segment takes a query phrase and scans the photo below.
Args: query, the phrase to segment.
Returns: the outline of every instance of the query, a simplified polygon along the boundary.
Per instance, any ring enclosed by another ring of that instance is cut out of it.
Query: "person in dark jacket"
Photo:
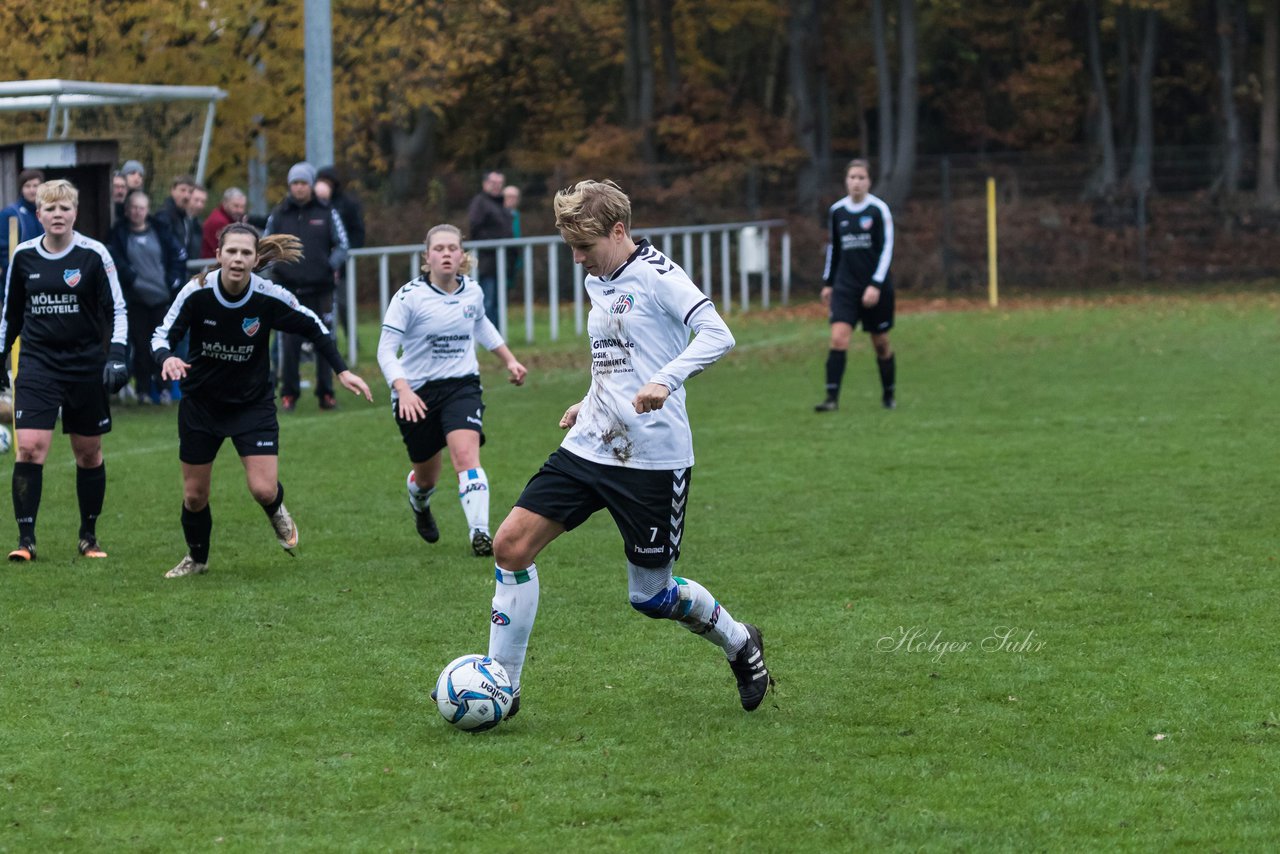
[[[125,216],[113,225],[108,244],[127,303],[133,374],[139,401],[169,402],[168,395],[161,392],[159,369],[151,359],[150,344],[152,333],[162,322],[174,296],[185,280],[186,252],[178,243],[165,221],[150,214],[149,197],[142,190],[134,190],[127,196],[124,204]]]
[[[36,199],[39,187],[45,180],[44,172],[37,169],[24,169],[19,174],[18,184],[20,191],[20,198],[12,204],[0,211],[0,282],[8,268],[10,251],[19,244],[43,235],[44,230],[38,219]],[[9,243],[10,221],[15,219],[18,221],[17,242],[11,247]]]
[[[482,181],[482,191],[471,199],[468,211],[469,237],[472,241],[509,238],[513,237],[511,216],[504,206],[503,190],[504,174],[498,171],[489,171]],[[478,249],[477,253],[478,263],[476,278],[485,296],[485,312],[495,325],[501,327],[498,300],[497,252],[492,249]]]
[[[190,245],[193,233],[199,234],[197,223],[188,211],[191,196],[198,183],[189,175],[180,175],[171,181],[170,196],[155,215],[157,219],[164,220],[175,238],[185,249]]]
[[[364,248],[366,241],[365,225],[362,206],[358,199],[346,190],[340,177],[334,166],[326,166],[318,170],[315,191],[321,201],[326,201],[339,214],[346,229],[350,249]],[[344,333],[349,334],[346,324],[348,296],[345,272],[346,267],[339,269],[336,293],[336,313],[337,325]],[[328,193],[327,198],[322,191],[327,187]]]
[[[300,260],[273,265],[271,278],[292,292],[301,304],[315,313],[331,336],[334,322],[334,298],[337,273],[345,263],[349,248],[347,233],[342,220],[336,211],[314,196],[316,171],[310,163],[298,162],[288,172],[289,194],[273,211],[266,222],[265,235],[290,234],[301,240],[303,254]],[[286,412],[295,411],[301,388],[299,365],[303,336],[283,331],[279,333],[280,353],[281,408]],[[330,410],[337,408],[331,369],[327,361],[317,359],[315,393],[321,409]]]

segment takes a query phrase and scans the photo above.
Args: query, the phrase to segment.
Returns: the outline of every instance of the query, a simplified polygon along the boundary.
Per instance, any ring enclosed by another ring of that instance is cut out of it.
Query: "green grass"
[[[647,620],[628,608],[621,544],[605,513],[550,546],[539,560],[543,599],[527,665],[522,716],[482,736],[451,731],[425,698],[439,668],[456,655],[486,648],[492,565],[469,556],[462,515],[446,484],[436,502],[443,540],[430,548],[416,538],[402,491],[407,463],[379,381],[379,402],[321,414],[310,397],[282,425],[282,479],[303,536],[300,558],[279,551],[228,444],[215,468],[211,574],[172,582],[160,577],[184,553],[173,411],[122,409],[106,445],[110,482],[100,535],[112,558],[100,563],[75,559],[74,466],[61,436],[46,468],[37,565],[0,567],[0,851],[735,850],[1268,850],[1280,843],[1276,608],[1277,298],[1256,294],[901,316],[898,330],[900,409],[881,411],[873,360],[863,341],[852,355],[840,413],[816,417],[826,339],[822,323],[760,313],[733,320],[739,350],[689,386],[698,459],[681,571],[708,586],[734,615],[761,625],[778,687],[756,714],[741,713],[728,669],[716,649],[669,623]],[[512,343],[535,371],[522,390],[489,373],[486,463],[496,524],[560,436],[555,420],[586,388],[581,342],[536,348]],[[1005,626],[1025,649],[996,650]]]

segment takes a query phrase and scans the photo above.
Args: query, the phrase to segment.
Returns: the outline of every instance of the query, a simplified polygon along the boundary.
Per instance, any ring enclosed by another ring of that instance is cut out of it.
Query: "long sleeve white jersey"
[[[492,351],[505,343],[495,326],[485,315],[482,290],[471,277],[459,276],[458,287],[452,292],[446,292],[431,284],[424,274],[402,286],[391,299],[385,314],[377,352],[378,361],[387,383],[393,388],[393,399],[399,398],[392,385],[397,378],[404,378],[415,391],[426,382],[477,375],[480,369],[475,353],[476,343]]]
[[[587,276],[584,285],[591,304],[588,320],[592,365],[592,383],[574,422],[561,447],[581,457],[604,464],[651,470],[679,469],[693,465],[692,436],[686,408],[684,382],[716,361],[734,346],[733,336],[711,302],[680,267],[644,240],[626,262],[608,277]],[[661,383],[672,390],[662,409],[637,415],[632,402],[642,386],[650,382]]]

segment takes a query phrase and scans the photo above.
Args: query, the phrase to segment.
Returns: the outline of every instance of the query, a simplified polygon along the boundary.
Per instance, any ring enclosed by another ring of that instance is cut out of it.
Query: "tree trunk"
[[[1221,169],[1213,184],[1213,189],[1228,199],[1234,197],[1239,188],[1243,157],[1240,121],[1235,102],[1233,32],[1232,10],[1229,0],[1216,0],[1216,26],[1219,55],[1219,89],[1221,124]]]
[[[1100,162],[1086,189],[1086,196],[1093,198],[1108,198],[1114,195],[1118,179],[1115,142],[1110,103],[1102,59],[1098,21],[1098,0],[1090,0],[1087,4],[1087,32],[1088,64],[1093,87],[1097,114],[1097,133],[1096,140]]]
[[[884,0],[872,0],[872,32],[877,81],[878,157],[877,172],[879,181],[887,180],[894,168],[893,123],[893,98],[886,30]]]
[[[1131,166],[1128,179],[1129,185],[1138,197],[1140,204],[1144,203],[1152,184],[1154,145],[1153,97],[1152,84],[1155,61],[1159,12],[1153,8],[1137,13],[1142,30],[1141,50],[1135,90],[1136,132]]]
[[[664,86],[663,110],[665,114],[672,114],[677,111],[681,97],[683,85],[677,53],[674,31],[674,17],[673,10],[674,0],[656,0],[658,8],[659,35],[663,66]]]
[[[1134,124],[1133,107],[1135,83],[1132,62],[1132,50],[1134,19],[1129,3],[1125,0],[1116,11],[1117,85],[1116,111],[1114,116],[1117,138],[1123,147],[1132,147],[1134,138]]]
[[[917,139],[918,115],[918,62],[915,0],[899,0],[899,75],[898,98],[896,106],[897,126],[892,169],[885,191],[885,199],[891,206],[900,205],[909,196],[913,180]]]
[[[820,0],[792,0],[788,25],[788,72],[797,144],[807,157],[797,174],[797,208],[805,214],[818,214],[821,185],[825,176],[823,170],[827,154],[822,147],[827,134],[822,125],[824,110],[820,102],[825,91],[822,81],[823,71],[816,63],[820,52],[817,43],[820,37]]]
[[[652,165],[657,160],[653,134],[654,106],[654,68],[649,28],[648,0],[626,0],[625,7],[626,30],[624,76],[627,127],[640,132],[640,157],[645,164]]]
[[[1280,135],[1278,125],[1278,113],[1280,109],[1278,91],[1278,68],[1280,64],[1280,0],[1264,0],[1264,29],[1262,67],[1262,97],[1259,134],[1258,202],[1261,206],[1275,208],[1280,201],[1280,189],[1277,185],[1277,161],[1280,154]]]
[[[427,177],[432,173],[435,163],[435,148],[437,117],[431,109],[424,106],[415,111],[410,127],[396,127],[391,130],[392,165],[386,186],[390,187],[390,197],[394,202],[425,195]]]

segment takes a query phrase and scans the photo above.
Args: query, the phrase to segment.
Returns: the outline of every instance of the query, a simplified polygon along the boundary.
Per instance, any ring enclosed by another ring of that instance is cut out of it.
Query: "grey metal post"
[[[216,107],[216,101],[211,100],[207,107],[204,131],[199,154],[195,179],[197,183],[203,185],[208,156],[215,119]]]
[[[333,121],[332,23],[330,0],[304,0],[304,60],[305,82],[306,152],[307,160],[317,167],[334,163]]]
[[[721,313],[725,315],[729,314],[731,310],[730,246],[729,230],[721,230],[721,266],[722,300]]]
[[[692,234],[687,232],[682,237],[682,252],[681,265],[685,271],[691,275],[693,267]]]
[[[523,283],[526,342],[533,343],[535,339],[534,332],[534,290],[532,246],[528,244],[522,248],[523,270]]]
[[[762,277],[762,308],[767,310],[770,306],[770,293],[771,283],[770,260],[770,244],[771,230],[767,225],[762,228],[763,240],[763,259],[764,263]]]
[[[712,294],[714,281],[713,276],[713,262],[711,250],[710,231],[702,232],[701,239],[701,250],[703,262],[703,275],[702,290],[709,298]]]
[[[558,314],[559,289],[558,250],[557,244],[548,244],[548,283],[550,308],[549,329],[550,339],[557,342],[559,333]]]
[[[358,348],[357,335],[357,308],[356,295],[357,291],[356,272],[356,259],[349,256],[346,261],[346,269],[345,284],[347,291],[346,307],[348,338],[348,362],[352,365],[356,365]],[[385,310],[385,306],[379,306],[380,313]]]
[[[663,254],[670,258],[672,257],[673,236],[669,233],[668,233],[663,236]]]
[[[782,293],[781,298],[783,306],[789,305],[789,301],[791,286],[791,237],[788,228],[781,235],[781,289]]]
[[[740,297],[740,309],[745,314],[749,309],[749,275],[744,264],[742,264],[742,254],[745,244],[745,229],[739,229],[739,275]]]
[[[506,249],[496,249],[495,254],[497,262],[497,281],[496,285],[497,291],[498,319],[497,326],[504,339],[508,337],[508,318]]]
[[[390,300],[389,279],[389,256],[385,254],[378,256],[379,274],[379,305],[384,311]]]

